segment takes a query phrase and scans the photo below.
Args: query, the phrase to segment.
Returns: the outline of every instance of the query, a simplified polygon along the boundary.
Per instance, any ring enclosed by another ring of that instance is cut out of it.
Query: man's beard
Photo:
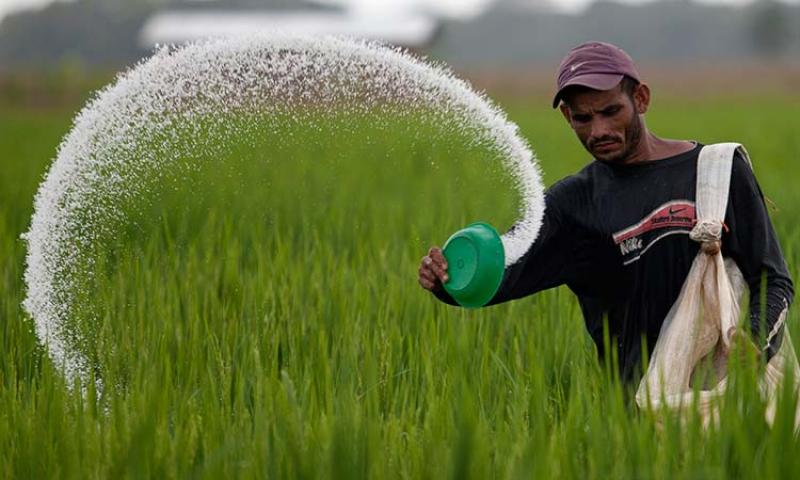
[[[629,127],[626,131],[624,142],[625,147],[623,151],[616,156],[602,160],[603,162],[612,163],[624,164],[641,141],[643,129],[642,120],[638,113],[634,111],[630,122]],[[591,153],[595,144],[607,141],[617,141],[622,140],[617,137],[601,137],[590,143],[588,141],[584,143],[585,148]]]

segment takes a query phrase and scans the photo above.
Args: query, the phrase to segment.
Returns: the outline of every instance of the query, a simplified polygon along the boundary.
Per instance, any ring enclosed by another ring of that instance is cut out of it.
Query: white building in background
[[[191,9],[187,10],[162,11],[151,16],[142,27],[139,38],[142,47],[149,49],[158,44],[178,44],[205,38],[235,35],[244,35],[267,31],[280,31],[306,35],[340,35],[378,41],[413,49],[421,49],[431,44],[439,31],[440,21],[428,15],[410,12],[398,15],[369,14],[342,10],[246,10]]]

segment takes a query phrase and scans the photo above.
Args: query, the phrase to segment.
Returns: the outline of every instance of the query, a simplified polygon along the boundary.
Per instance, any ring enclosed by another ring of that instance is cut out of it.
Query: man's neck
[[[696,145],[691,142],[682,140],[661,139],[647,130],[638,145],[623,163],[629,165],[643,162],[654,161],[669,158],[689,151]]]

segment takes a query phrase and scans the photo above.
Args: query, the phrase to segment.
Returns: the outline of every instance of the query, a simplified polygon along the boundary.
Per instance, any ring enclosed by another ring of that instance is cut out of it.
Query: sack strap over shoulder
[[[739,151],[746,161],[750,165],[749,155],[742,145],[737,143],[720,143],[704,146],[699,154],[697,170],[696,198],[695,202],[697,221],[693,229],[690,233],[690,238],[702,244],[702,251],[711,255],[719,253],[723,228],[729,193],[732,165],[735,152]]]

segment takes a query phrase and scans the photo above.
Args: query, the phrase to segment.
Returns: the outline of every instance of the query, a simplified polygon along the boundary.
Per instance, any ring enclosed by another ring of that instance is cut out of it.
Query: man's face
[[[577,88],[567,93],[561,106],[561,111],[585,148],[599,161],[614,163],[627,163],[640,142],[644,129],[643,121],[640,115],[646,110],[647,102],[643,102],[641,88],[647,86],[639,85],[632,97],[619,86],[607,91],[592,90],[587,88]]]

